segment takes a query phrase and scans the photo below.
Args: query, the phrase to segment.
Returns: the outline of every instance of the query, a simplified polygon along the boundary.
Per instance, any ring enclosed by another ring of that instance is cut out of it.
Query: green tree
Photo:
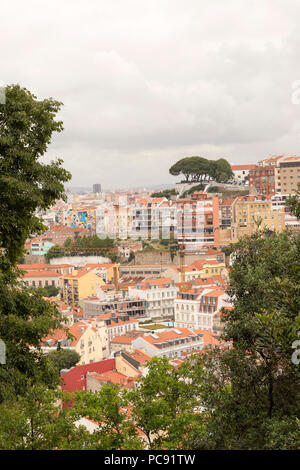
[[[132,414],[132,418],[136,425],[145,435],[148,442],[149,448],[177,449],[182,448],[187,448],[191,433],[197,433],[202,432],[203,426],[203,419],[200,412],[195,412],[199,403],[199,388],[201,380],[201,373],[194,374],[192,365],[188,360],[175,369],[169,362],[167,358],[153,358],[148,365],[148,372],[146,376],[141,378],[136,390],[129,392],[130,401],[133,407]]]
[[[67,254],[73,256],[80,254],[89,255],[101,255],[110,258],[113,262],[117,258],[116,251],[114,247],[114,240],[108,237],[104,238],[101,238],[96,235],[85,235],[82,237],[78,237],[73,241],[67,239],[62,248],[56,245],[51,247],[48,251],[46,255],[47,260]]]
[[[285,440],[284,434],[288,423],[293,423],[289,437],[289,448],[297,448],[300,444],[296,431],[300,413],[299,400],[299,366],[292,362],[293,342],[299,338],[300,276],[299,262],[300,256],[300,236],[287,231],[271,234],[261,230],[250,236],[245,237],[235,245],[234,262],[230,270],[230,284],[228,294],[233,304],[233,310],[223,310],[224,327],[223,340],[232,342],[234,348],[211,352],[200,359],[202,363],[204,359],[206,374],[203,379],[201,397],[208,416],[206,437],[198,441],[198,448],[251,449],[283,448]],[[276,430],[283,433],[275,439]]]
[[[73,245],[73,240],[71,238],[67,238],[64,243],[63,246],[66,248],[71,248]]]
[[[226,159],[210,160],[197,156],[183,158],[175,163],[169,170],[169,174],[176,176],[182,173],[186,178],[186,182],[204,182],[213,179],[218,182],[227,182],[233,175],[230,164],[228,163]]]
[[[50,285],[46,286],[46,285],[42,288],[38,288],[40,289],[40,293],[45,297],[56,297],[60,292],[60,288],[55,286]]]
[[[61,349],[56,351],[52,351],[47,355],[48,359],[58,371],[59,372],[63,369],[68,369],[74,366],[79,362],[80,358],[80,356],[76,351],[68,349]]]
[[[290,195],[287,201],[286,205],[289,209],[291,213],[297,217],[299,220],[300,218],[300,184],[298,184],[298,189],[295,195]]]
[[[20,289],[19,278],[23,273],[15,267],[17,262],[24,252],[24,243],[27,238],[46,229],[34,212],[39,208],[46,210],[59,198],[64,198],[64,183],[70,179],[70,174],[61,167],[62,160],[53,161],[49,164],[43,164],[40,160],[45,154],[53,133],[62,131],[62,123],[56,120],[56,115],[62,104],[49,98],[40,102],[33,94],[17,85],[6,86],[6,104],[0,104],[0,212],[6,216],[0,219],[0,337],[6,344],[6,364],[0,367],[0,402],[25,392],[30,383],[42,382],[53,387],[60,377],[42,354],[40,347],[41,341],[51,330],[60,326],[60,316],[55,306],[42,299],[41,293],[32,289]]]
[[[218,182],[221,182],[226,183],[229,179],[233,177],[233,173],[231,169],[231,167],[227,160],[223,158],[222,158],[215,161],[210,161],[210,174],[211,178]]]
[[[0,105],[0,211],[6,217],[1,217],[0,224],[0,247],[4,248],[7,259],[12,263],[16,262],[23,254],[25,240],[35,233],[39,233],[45,228],[34,212],[39,208],[45,210],[51,207],[57,198],[64,198],[64,185],[71,177],[70,173],[61,167],[62,160],[53,161],[49,164],[44,164],[39,160],[45,155],[53,133],[63,131],[62,122],[54,119],[63,103],[51,99],[39,100],[27,90],[17,85],[6,86],[6,103]]]
[[[72,413],[76,418],[87,417],[98,423],[98,427],[91,436],[90,448],[100,450],[138,450],[144,447],[143,443],[137,435],[137,431],[135,426],[131,419],[128,419],[127,412],[128,401],[126,397],[126,393],[115,385],[106,384],[102,386],[100,390],[96,393],[86,392],[77,392],[75,396],[75,401]]]
[[[151,194],[151,197],[154,198],[159,198],[164,197],[170,200],[171,196],[176,196],[178,194],[174,188],[172,189],[167,189],[159,192],[155,192]]]
[[[89,442],[90,438],[89,433],[81,427],[78,430],[75,425],[75,421],[68,409],[61,406],[70,398],[69,394],[63,393],[53,390],[47,390],[40,386],[36,386],[31,388],[24,396],[19,397],[18,401],[8,402],[0,404],[0,450],[57,450],[79,448],[85,448],[85,442]]]

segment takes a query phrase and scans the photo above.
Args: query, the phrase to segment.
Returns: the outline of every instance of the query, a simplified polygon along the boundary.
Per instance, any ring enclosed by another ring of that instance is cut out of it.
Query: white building
[[[188,291],[179,293],[177,298],[174,303],[175,305],[175,326],[179,328],[194,328],[200,330],[213,330],[213,326],[214,314],[216,313],[222,308],[230,305],[226,294],[221,288],[214,286],[215,287],[208,288],[194,287]]]
[[[241,182],[241,183],[245,183],[248,179],[249,173],[249,171],[255,168],[255,165],[231,165],[231,169],[234,175],[235,180]]]
[[[300,220],[295,216],[290,213],[288,208],[286,205],[288,197],[289,199],[289,194],[276,194],[272,196],[271,201],[271,206],[272,210],[282,210],[284,211],[285,223],[285,227],[290,229],[293,231],[299,231],[300,229]]]
[[[153,280],[147,279],[138,284],[134,287],[128,287],[128,293],[131,298],[137,297],[141,299],[145,299],[147,301],[146,310],[146,316],[152,318],[173,317],[174,313],[174,302],[177,297],[178,289],[170,278],[159,278]]]
[[[176,357],[180,358],[183,353],[191,353],[195,350],[201,350],[204,345],[203,336],[200,331],[184,328],[178,328],[157,332],[137,338],[132,343],[133,349],[143,349],[149,356],[154,357],[154,356],[171,358]]]

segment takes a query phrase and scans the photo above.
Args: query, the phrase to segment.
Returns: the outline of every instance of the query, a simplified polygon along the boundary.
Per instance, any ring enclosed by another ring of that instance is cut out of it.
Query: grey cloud
[[[298,21],[300,8],[298,0],[243,0],[216,0],[209,2],[202,0],[144,0],[116,0],[109,2],[102,0],[50,2],[12,0],[3,2],[0,29],[1,52],[0,59],[1,80],[7,83],[21,83],[40,97],[51,96],[65,103],[60,115],[64,122],[65,131],[54,138],[47,159],[60,156],[73,174],[73,185],[91,185],[97,178],[106,188],[137,186],[174,182],[167,170],[176,159],[187,155],[202,154],[209,158],[224,156],[234,163],[252,163],[271,153],[298,153],[300,107],[291,103],[291,83],[300,78]]]

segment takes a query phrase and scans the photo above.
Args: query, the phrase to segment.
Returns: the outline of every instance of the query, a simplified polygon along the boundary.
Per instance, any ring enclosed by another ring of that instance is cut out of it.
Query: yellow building
[[[226,267],[224,262],[219,262],[215,260],[197,260],[192,263],[188,266],[184,267],[185,275],[185,281],[188,282],[192,281],[198,278],[205,278],[210,277],[216,275],[221,275]],[[175,282],[181,282],[181,272],[179,266],[172,266],[164,271],[164,276],[171,278]]]
[[[94,264],[87,264],[81,269],[91,270],[91,269],[106,283],[111,283],[115,281],[115,275],[118,280],[119,276],[119,266],[118,264],[108,263],[97,264],[93,263]]]
[[[106,284],[101,277],[97,273],[94,269],[83,268],[79,270],[75,270],[70,274],[63,276],[62,281],[63,293],[64,301],[70,305],[78,305],[79,300],[84,298],[96,296],[96,290],[97,286],[102,286]]]
[[[82,365],[97,362],[106,359],[109,355],[109,342],[106,325],[104,321],[97,321],[90,323],[83,321],[81,321],[67,328],[72,336],[71,340],[67,335],[65,329],[58,329],[51,332],[43,341],[42,350],[46,354],[56,349],[59,343],[61,348],[72,349],[76,351],[80,356],[80,360],[77,365]]]
[[[248,196],[246,197],[240,197],[235,200],[232,207],[232,219],[231,238],[233,242],[245,235],[249,235],[256,231],[259,224],[259,228],[266,228],[272,231],[282,231],[285,227],[285,219],[283,210],[271,210],[271,199],[268,197]]]

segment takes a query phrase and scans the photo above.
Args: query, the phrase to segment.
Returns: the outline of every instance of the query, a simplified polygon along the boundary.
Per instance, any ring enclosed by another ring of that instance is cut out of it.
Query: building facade
[[[146,300],[147,302],[147,307],[146,316],[153,318],[174,317],[174,301],[177,296],[178,289],[170,278],[159,278],[155,280],[146,280],[138,284],[134,287],[129,287],[128,292],[130,296]]]

